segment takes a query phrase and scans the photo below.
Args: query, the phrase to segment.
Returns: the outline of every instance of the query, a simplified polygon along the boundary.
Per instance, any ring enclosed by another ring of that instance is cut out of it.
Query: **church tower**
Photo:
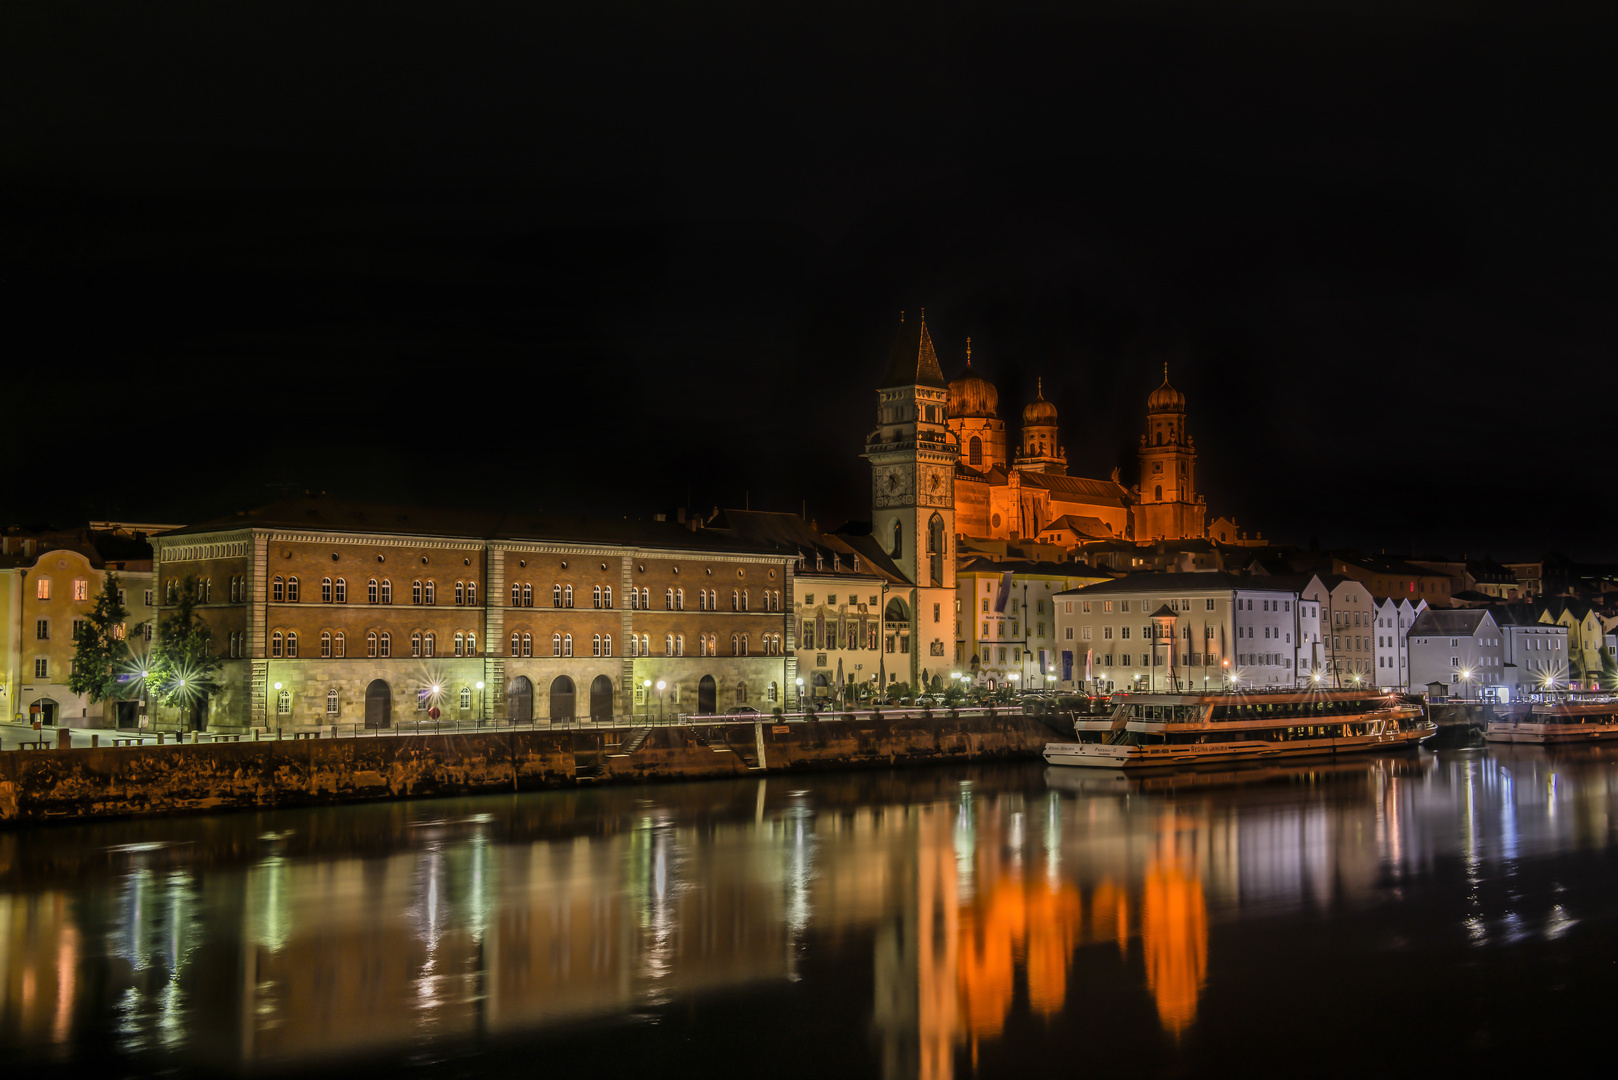
[[[998,393],[993,385],[975,373],[971,365],[971,339],[967,338],[966,369],[963,374],[950,382],[947,406],[949,427],[959,443],[962,463],[975,472],[986,473],[997,467],[1004,469],[1009,466],[1006,443],[1005,423],[997,415]]]
[[[1186,430],[1186,403],[1184,395],[1170,386],[1165,363],[1163,384],[1148,396],[1147,430],[1141,437],[1139,453],[1140,473],[1139,502],[1135,508],[1134,540],[1204,538],[1206,530],[1206,506],[1195,490],[1196,453],[1193,441]]]
[[[878,391],[878,429],[869,435],[864,456],[871,462],[873,481],[873,536],[911,582],[922,587],[954,588],[954,477],[960,448],[947,423],[949,388],[942,373],[923,317],[903,323]]]
[[[1039,382],[1036,401],[1025,407],[1022,414],[1022,440],[1015,464],[1018,470],[1043,472],[1055,475],[1066,475],[1067,466],[1065,452],[1059,445],[1058,415],[1055,405],[1043,399],[1042,378]]]

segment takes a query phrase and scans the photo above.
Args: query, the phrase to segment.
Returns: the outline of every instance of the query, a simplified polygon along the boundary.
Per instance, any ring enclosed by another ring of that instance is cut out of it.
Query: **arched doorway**
[[[513,722],[531,722],[533,718],[533,683],[525,676],[519,675],[510,680],[507,690],[507,718]]]
[[[59,711],[59,704],[51,698],[40,698],[31,703],[29,707],[29,718],[31,723],[35,721],[47,726],[54,726],[57,722]]]
[[[614,713],[614,689],[611,679],[605,675],[598,675],[592,682],[590,692],[590,718],[594,721],[611,721]]]
[[[391,687],[386,681],[378,679],[372,681],[367,687],[365,697],[365,727],[370,728],[386,728],[391,726]]]
[[[710,675],[704,675],[698,685],[697,713],[706,715],[716,713],[717,690],[714,678]]]
[[[549,715],[552,722],[560,720],[571,720],[575,718],[575,684],[569,676],[561,675],[554,679],[550,688],[550,706]]]
[[[812,689],[812,697],[818,699],[830,698],[830,682],[826,673],[817,673],[813,676]]]

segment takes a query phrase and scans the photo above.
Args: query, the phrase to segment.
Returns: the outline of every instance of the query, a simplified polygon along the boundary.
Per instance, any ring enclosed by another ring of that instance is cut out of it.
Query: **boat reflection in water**
[[[707,1034],[755,1029],[801,1060],[866,1061],[885,1076],[943,1079],[967,1068],[1007,1073],[1035,1040],[1112,1034],[1122,1043],[1192,1053],[1201,1014],[1227,996],[1236,1016],[1252,995],[1242,928],[1290,916],[1345,919],[1390,897],[1441,859],[1455,858],[1473,874],[1526,848],[1542,852],[1605,847],[1607,803],[1618,771],[1599,748],[1569,761],[1526,746],[1501,755],[1415,756],[1140,780],[1039,766],[766,780],[159,821],[0,834],[0,1043],[15,1060],[103,1061],[123,1070],[341,1067],[354,1059],[396,1071],[455,1056],[551,1051],[591,1030],[590,1060],[653,1043],[674,1068],[729,1067]],[[1548,937],[1572,924],[1565,897],[1540,916]],[[1497,935],[1500,913],[1476,911],[1475,944]],[[811,1000],[849,1016],[815,1025]],[[1536,916],[1519,897],[1514,933]],[[705,1038],[671,1037],[692,1024]]]

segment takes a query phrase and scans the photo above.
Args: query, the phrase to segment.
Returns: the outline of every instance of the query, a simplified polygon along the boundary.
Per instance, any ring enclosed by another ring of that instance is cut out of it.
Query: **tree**
[[[128,674],[129,649],[125,640],[127,611],[119,600],[119,580],[116,574],[108,572],[104,586],[88,616],[74,633],[75,652],[68,684],[73,693],[85,695],[92,704],[100,703],[119,694],[123,687],[119,676]]]
[[[1601,660],[1601,671],[1599,676],[1600,688],[1609,691],[1618,690],[1618,660],[1604,647],[1600,652]]]
[[[196,578],[187,578],[180,589],[176,611],[159,622],[157,639],[153,644],[147,671],[147,685],[153,699],[159,703],[188,710],[195,718],[205,706],[208,698],[220,688],[219,675],[224,661],[214,653],[211,627],[195,616]]]

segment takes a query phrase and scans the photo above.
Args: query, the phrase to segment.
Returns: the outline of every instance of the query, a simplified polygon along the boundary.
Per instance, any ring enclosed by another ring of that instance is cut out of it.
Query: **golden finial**
[[[1165,386],[1168,382],[1168,364],[1166,360],[1163,365],[1164,373],[1164,378]]]
[[[966,339],[966,358],[967,366],[970,367],[971,359],[971,339],[969,335]]]
[[[1043,400],[1042,389],[1042,377],[1040,377],[1036,380],[1037,392],[1037,397],[1039,400]]]
[[[901,324],[903,324],[905,320],[905,311],[901,309]]]
[[[921,321],[925,324],[925,309],[923,306],[920,310]]]

